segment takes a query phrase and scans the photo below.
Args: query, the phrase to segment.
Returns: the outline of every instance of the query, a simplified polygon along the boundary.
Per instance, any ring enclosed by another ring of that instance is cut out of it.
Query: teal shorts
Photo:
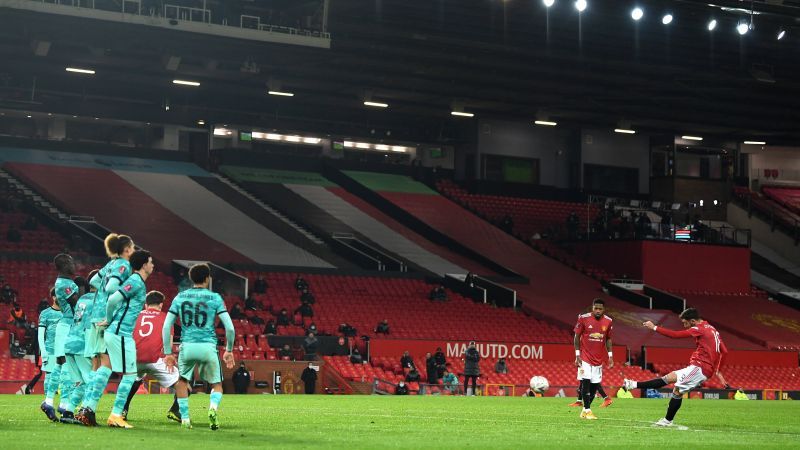
[[[104,334],[104,338],[106,345],[113,372],[128,374],[137,374],[137,362],[136,345],[135,340],[131,337],[118,336],[106,330]]]
[[[71,325],[63,322],[59,322],[56,326],[55,336],[54,343],[54,353],[55,357],[66,356],[65,347],[66,342],[70,331]]]
[[[66,358],[66,366],[68,367],[72,377],[72,381],[76,383],[86,383],[92,370],[92,364],[90,359],[81,355],[69,354]]]
[[[56,363],[57,357],[53,355],[49,355],[46,360],[47,361],[43,360],[42,367],[42,371],[47,373],[51,373],[56,370],[60,366]]]
[[[183,343],[180,347],[178,358],[178,366],[181,378],[192,381],[195,368],[198,368],[199,377],[203,380],[212,384],[221,383],[223,379],[216,345],[208,343]]]
[[[92,324],[90,328],[86,330],[85,349],[84,355],[91,358],[101,354],[106,353],[107,348],[105,343],[104,336],[105,330],[97,328],[96,324]]]

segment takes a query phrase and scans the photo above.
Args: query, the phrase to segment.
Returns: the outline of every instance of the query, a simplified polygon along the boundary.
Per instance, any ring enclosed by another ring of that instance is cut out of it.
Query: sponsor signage
[[[523,343],[515,342],[477,342],[477,348],[482,358],[496,359],[503,358],[517,360],[567,360],[572,361],[575,357],[573,344],[565,344]],[[429,352],[434,353],[440,347],[447,357],[460,357],[467,348],[469,341],[410,340],[376,339],[370,342],[370,357],[400,357],[404,351],[409,351],[412,356],[423,356]],[[627,350],[625,346],[614,346],[615,361],[623,361],[627,359]]]

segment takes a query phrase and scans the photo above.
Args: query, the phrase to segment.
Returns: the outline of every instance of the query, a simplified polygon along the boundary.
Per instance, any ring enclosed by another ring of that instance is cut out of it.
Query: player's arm
[[[691,328],[689,329],[678,331],[673,330],[658,326],[657,326],[651,321],[646,321],[643,325],[648,328],[664,336],[676,339],[683,338],[688,338],[694,336]]]
[[[167,314],[162,329],[162,349],[164,355],[172,355],[172,330],[176,320],[177,314],[170,309]]]
[[[613,354],[613,346],[612,341],[610,337],[608,337],[605,342],[605,344],[608,354],[608,367],[609,369],[614,367]]]
[[[106,322],[110,324],[113,318],[113,316],[119,306],[125,298],[123,293],[120,289],[111,295],[108,299],[106,307]]]
[[[225,351],[223,355],[223,359],[229,369],[233,368],[235,362],[232,353],[229,353],[232,351],[235,337],[235,329],[229,314],[226,310],[218,315],[225,329],[226,338],[225,345]]]
[[[38,334],[37,334],[40,353],[43,362],[48,356],[45,343],[47,326],[40,321],[38,328]]]
[[[103,287],[101,286],[102,282],[102,278],[100,274],[100,271],[93,276],[89,282],[92,287],[99,291]]]
[[[576,368],[581,366],[580,353],[580,336],[577,332],[576,334],[575,332],[573,341],[575,350],[576,357],[575,360],[575,364]]]
[[[115,277],[111,277],[106,283],[106,284],[103,290],[107,293],[111,294],[115,292],[119,289],[120,283],[120,279]]]
[[[175,355],[172,355],[172,340],[171,336],[173,327],[177,317],[177,313],[170,308],[164,321],[164,324],[162,328],[162,350],[164,355],[164,362],[171,373],[176,363]],[[173,308],[176,303],[173,299]]]

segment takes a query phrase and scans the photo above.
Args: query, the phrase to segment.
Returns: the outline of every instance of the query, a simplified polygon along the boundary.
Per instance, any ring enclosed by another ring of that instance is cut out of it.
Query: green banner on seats
[[[337,185],[326,179],[320,174],[313,172],[290,171],[255,168],[236,166],[220,166],[220,172],[229,177],[241,182],[252,182],[284,184],[316,185],[326,187],[332,187]]]
[[[397,192],[427,194],[438,194],[432,190],[424,184],[417,181],[408,176],[370,172],[348,171],[344,171],[345,174],[372,190],[382,192]]]

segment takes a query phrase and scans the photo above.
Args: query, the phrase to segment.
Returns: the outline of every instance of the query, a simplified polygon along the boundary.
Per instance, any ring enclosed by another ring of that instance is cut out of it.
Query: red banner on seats
[[[522,360],[574,360],[575,356],[573,344],[549,344],[505,342],[477,342],[477,346],[482,358],[494,359],[499,358]],[[447,357],[461,357],[469,341],[406,340],[384,339],[375,339],[370,342],[370,357],[400,357],[404,351],[409,351],[412,356],[421,356],[428,352],[434,353],[440,347]],[[626,346],[613,346],[615,361],[623,361],[627,359]]]

